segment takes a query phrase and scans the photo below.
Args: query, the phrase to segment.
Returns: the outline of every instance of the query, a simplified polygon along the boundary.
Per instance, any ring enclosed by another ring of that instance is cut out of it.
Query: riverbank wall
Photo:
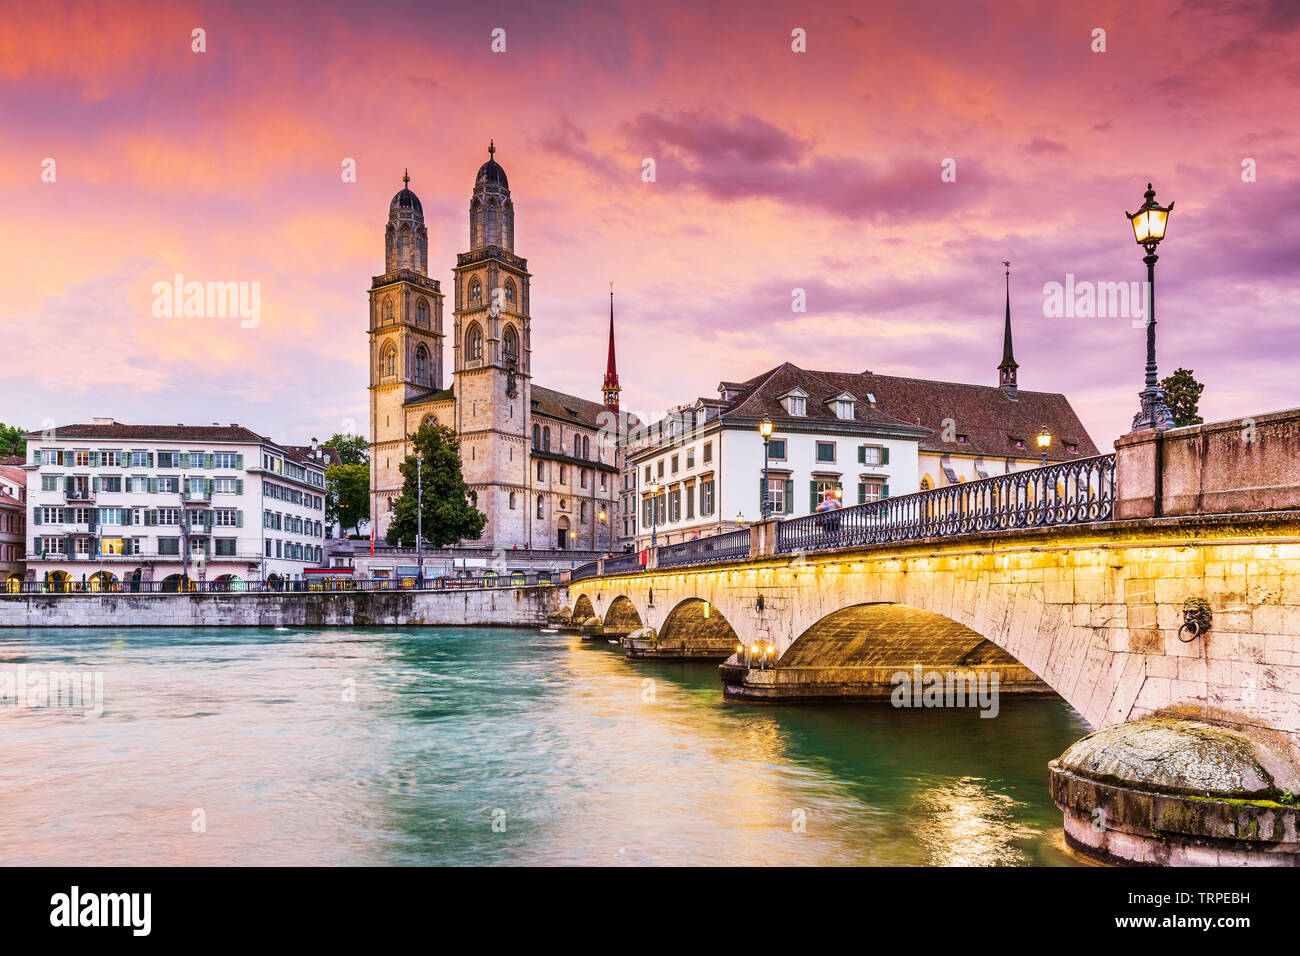
[[[117,593],[46,595],[34,594],[0,595],[0,628],[25,627],[206,627],[223,626],[256,627],[465,626],[488,625],[533,627],[546,624],[546,616],[558,606],[564,591],[550,587],[416,591],[291,592],[283,593]]]

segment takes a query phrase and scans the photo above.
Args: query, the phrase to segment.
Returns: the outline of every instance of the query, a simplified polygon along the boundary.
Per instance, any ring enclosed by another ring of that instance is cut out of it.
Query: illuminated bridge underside
[[[588,595],[597,611],[613,597],[626,595],[646,626],[667,638],[668,616],[686,600],[706,601],[744,643],[765,642],[776,646],[780,669],[830,663],[860,665],[877,655],[886,667],[899,656],[931,656],[903,649],[909,641],[875,640],[873,635],[890,624],[855,615],[930,613],[971,631],[940,629],[929,617],[912,629],[916,640],[932,640],[936,655],[987,654],[975,638],[987,640],[1040,678],[1098,728],[1156,713],[1199,715],[1247,729],[1280,731],[1294,744],[1300,737],[1300,517],[1293,511],[1261,515],[1118,521],[1101,525],[972,536],[722,565],[689,567],[581,580],[571,585],[569,601]],[[1186,599],[1206,598],[1214,614],[1211,632],[1186,644],[1178,639]],[[867,604],[904,606],[898,610],[854,611],[844,620],[832,615]]]

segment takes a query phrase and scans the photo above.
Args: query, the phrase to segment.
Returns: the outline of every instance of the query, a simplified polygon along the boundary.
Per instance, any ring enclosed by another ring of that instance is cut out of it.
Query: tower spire
[[[602,393],[606,406],[617,415],[619,411],[619,397],[621,391],[616,366],[614,320],[614,301],[613,282],[610,281],[610,313],[607,366],[602,386]]]
[[[409,185],[410,180],[409,173],[409,168],[404,168],[404,172],[403,179],[404,187]]]
[[[999,375],[999,385],[1010,399],[1014,400],[1018,398],[1017,375],[1018,363],[1014,360],[1013,350],[1009,292],[1009,274],[1010,261],[1004,261],[1006,280],[1006,304],[1004,330],[1003,357],[998,367]]]

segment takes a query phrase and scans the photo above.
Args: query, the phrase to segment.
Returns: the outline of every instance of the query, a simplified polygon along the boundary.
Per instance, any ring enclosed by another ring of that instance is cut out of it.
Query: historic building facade
[[[384,540],[402,484],[399,466],[413,450],[410,438],[426,421],[450,426],[459,438],[463,471],[475,506],[488,517],[482,538],[465,544],[486,549],[600,549],[613,547],[620,537],[621,512],[617,515],[620,472],[618,381],[614,363],[612,292],[609,357],[600,403],[552,390],[533,382],[530,278],[526,259],[514,253],[515,211],[506,174],[489,146],[489,158],[478,170],[469,205],[469,250],[458,255],[452,278],[451,382],[444,382],[444,294],[438,280],[428,276],[427,233],[420,201],[409,188],[409,175],[391,202],[385,236],[385,274],[373,278],[369,295],[371,480],[371,514],[377,540]]]

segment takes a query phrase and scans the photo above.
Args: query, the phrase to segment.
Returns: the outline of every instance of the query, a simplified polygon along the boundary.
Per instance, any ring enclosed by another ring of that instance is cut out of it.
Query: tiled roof
[[[323,458],[317,458],[315,452],[311,446],[288,445],[278,446],[299,460],[327,468],[333,465],[339,464],[339,457],[337,449],[319,443],[317,447],[323,454]]]
[[[538,385],[533,385],[531,389],[532,411],[534,415],[541,415],[566,422],[570,422],[594,429],[602,427],[601,415],[610,413],[608,407],[602,404],[563,393]]]
[[[454,393],[451,388],[439,390],[431,390],[412,397],[403,403],[404,406],[410,406],[445,401],[452,401],[454,398]]]
[[[1065,395],[1020,389],[1014,401],[1000,387],[935,381],[870,373],[813,372],[836,387],[851,390],[861,398],[870,393],[876,400],[877,408],[893,416],[932,429],[933,435],[921,443],[922,450],[999,458],[1035,458],[1041,455],[1034,439],[1045,425],[1054,439],[1047,453],[1048,460],[1068,460],[1100,454]],[[968,438],[966,442],[944,442],[945,419],[953,422],[950,433]],[[1065,444],[1074,444],[1078,451],[1069,453]],[[1014,446],[1017,439],[1026,443],[1022,449]]]
[[[807,371],[787,362],[744,383],[733,383],[742,391],[722,412],[723,416],[759,419],[767,416],[775,423],[800,424],[843,424],[847,421],[839,418],[831,400],[848,391],[855,399],[854,424],[918,433],[917,423],[896,417],[870,404],[859,382],[847,384],[830,380],[824,373]],[[782,398],[796,388],[806,393],[805,416],[792,416],[787,413]]]
[[[57,427],[48,431],[53,442],[63,439],[142,440],[183,441],[250,442],[269,442],[269,440],[242,426],[236,424],[203,426],[175,425],[133,425],[114,422],[110,424],[74,424]],[[23,436],[29,440],[44,440],[47,431],[34,431]]]
[[[27,483],[27,473],[23,468],[12,465],[7,462],[0,464],[0,476],[21,487],[25,487]]]

